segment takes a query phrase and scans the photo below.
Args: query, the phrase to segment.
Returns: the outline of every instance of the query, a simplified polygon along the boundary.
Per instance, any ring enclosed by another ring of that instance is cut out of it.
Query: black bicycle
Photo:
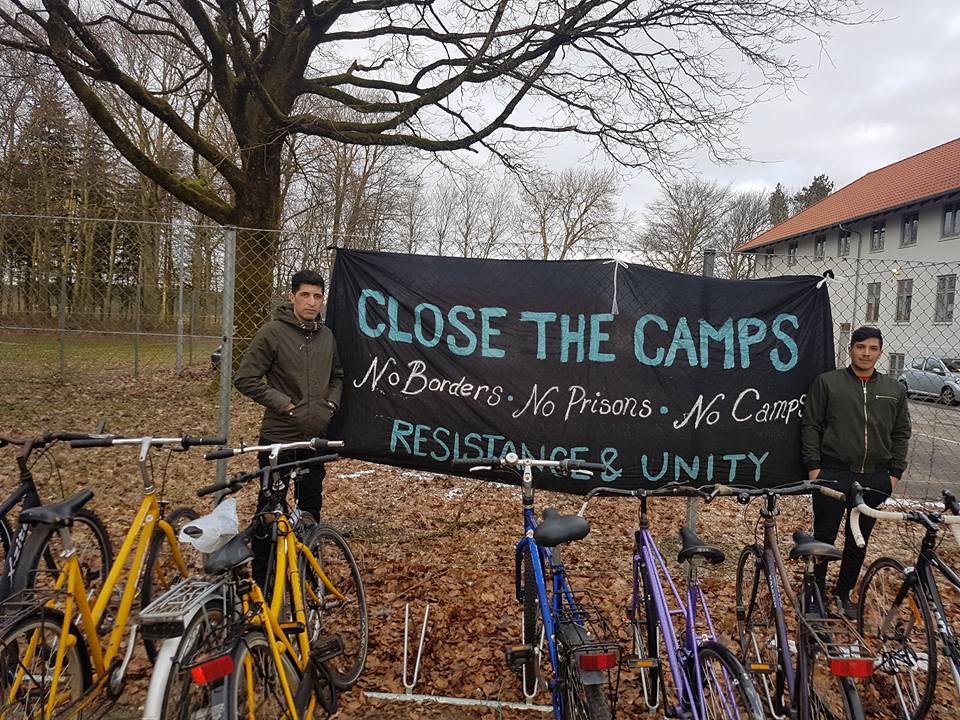
[[[858,628],[877,656],[874,680],[884,697],[892,701],[898,717],[913,720],[925,717],[931,706],[939,672],[938,637],[956,688],[960,688],[960,642],[944,608],[935,570],[956,590],[960,591],[960,576],[947,565],[937,552],[941,529],[948,525],[960,544],[960,505],[951,493],[943,492],[944,512],[917,511],[897,512],[876,510],[863,503],[863,488],[856,483],[853,488],[855,505],[850,514],[851,532],[860,548],[865,544],[859,526],[860,514],[877,519],[915,523],[923,527],[925,532],[917,558],[909,568],[893,557],[880,557],[868,568],[861,585],[858,608]]]
[[[19,485],[0,505],[0,543],[3,553],[3,573],[0,579],[0,601],[15,593],[31,587],[36,583],[41,561],[47,577],[56,578],[59,573],[58,560],[60,556],[58,536],[51,535],[47,544],[39,553],[30,555],[30,567],[17,573],[18,567],[25,558],[24,548],[32,526],[18,523],[16,532],[8,517],[18,504],[23,511],[43,505],[32,471],[33,466],[42,458],[48,458],[59,477],[59,469],[54,458],[48,451],[59,442],[89,439],[97,435],[63,432],[47,432],[32,438],[0,437],[0,447],[15,446],[20,448],[16,458],[19,471]],[[113,548],[105,525],[96,514],[87,509],[79,509],[74,517],[73,535],[76,539],[81,567],[88,587],[95,586],[105,579],[113,562]]]

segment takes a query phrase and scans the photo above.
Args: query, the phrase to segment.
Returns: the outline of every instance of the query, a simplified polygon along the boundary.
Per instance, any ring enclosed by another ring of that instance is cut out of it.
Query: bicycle
[[[943,604],[935,570],[956,590],[960,590],[960,576],[947,565],[937,552],[939,530],[945,525],[951,529],[956,540],[960,544],[960,506],[952,494],[944,491],[944,513],[924,511],[893,512],[872,509],[863,502],[863,487],[853,484],[854,504],[850,517],[851,530],[856,543],[863,548],[865,544],[859,524],[861,514],[877,519],[914,523],[923,527],[925,532],[916,561],[908,568],[892,557],[881,557],[870,565],[861,584],[858,608],[858,629],[876,649],[878,656],[874,677],[877,685],[892,684],[899,717],[914,720],[925,717],[931,706],[939,674],[938,638],[956,687],[960,689],[960,643]]]
[[[505,471],[520,476],[523,502],[524,536],[515,547],[515,596],[523,608],[521,633],[522,645],[507,649],[507,664],[520,674],[524,696],[529,702],[538,694],[542,649],[545,644],[552,674],[548,681],[555,720],[607,720],[614,715],[618,690],[621,648],[602,613],[571,589],[561,557],[561,545],[583,539],[589,532],[589,523],[579,515],[562,515],[552,509],[545,509],[538,524],[534,507],[533,468],[564,473],[602,471],[606,466],[577,460],[539,460],[508,453],[503,458],[457,459],[453,465],[470,467],[470,472]]]
[[[184,707],[196,713],[223,706],[227,718],[246,716],[309,718],[318,702],[328,713],[335,710],[337,693],[352,686],[361,674],[368,648],[367,608],[359,568],[346,540],[332,526],[315,523],[295,506],[288,512],[278,471],[293,469],[291,479],[311,465],[335,461],[339,456],[328,455],[277,465],[279,451],[298,448],[319,450],[342,445],[339,441],[313,440],[303,442],[221,449],[207,454],[207,459],[223,459],[240,453],[270,451],[271,465],[197,490],[199,497],[218,493],[218,500],[238,491],[250,481],[258,478],[269,497],[266,507],[247,528],[206,558],[204,570],[211,577],[174,589],[140,614],[147,630],[155,624],[168,630],[178,648],[170,656],[174,667],[163,690],[162,709],[155,715],[157,703],[148,691],[148,708],[151,717],[181,717]],[[246,543],[266,525],[270,529],[274,550],[269,569],[272,590],[269,601],[250,574],[249,562],[254,555]],[[332,633],[329,627],[337,622],[338,614],[347,616]]]
[[[15,534],[6,516],[18,505],[24,510],[42,505],[31,467],[58,442],[91,438],[91,434],[58,432],[47,432],[32,438],[0,437],[0,448],[10,445],[20,447],[17,457],[20,484],[0,505],[0,546],[3,552],[2,566],[3,572],[0,578],[0,600],[27,587],[32,587],[36,579],[40,560],[44,562],[46,571],[55,578],[58,571],[57,560],[59,553],[56,548],[47,547],[39,554],[34,555],[30,562],[37,562],[19,575],[23,584],[18,586],[13,579],[22,557],[30,526],[21,522]],[[89,585],[105,578],[113,562],[113,549],[106,526],[94,512],[82,508],[74,515],[75,533],[86,539],[80,544],[83,549],[81,564],[84,570],[85,582]],[[31,461],[34,452],[39,450],[40,454]]]
[[[708,496],[701,489],[683,485],[669,485],[653,490],[627,490],[612,488],[598,488],[587,493],[581,515],[592,496],[613,495],[640,498],[639,525],[635,531],[632,564],[632,593],[628,616],[633,642],[633,655],[627,663],[639,669],[642,693],[647,710],[658,710],[671,697],[671,706],[662,708],[666,716],[703,720],[715,718],[746,718],[762,720],[764,713],[760,697],[752,680],[734,653],[718,640],[699,577],[700,566],[721,564],[726,559],[722,549],[704,543],[694,532],[684,526],[680,531],[681,546],[677,561],[685,566],[686,598],[682,597],[650,530],[647,501],[652,497],[674,496]],[[662,658],[664,648],[673,689],[672,695],[668,694]],[[683,627],[680,631],[674,622],[674,617],[683,617]],[[698,621],[701,609],[704,623]]]
[[[28,572],[31,559],[38,558],[52,533],[59,533],[64,551],[64,563],[52,589],[24,591],[10,597],[0,608],[1,647],[0,652],[0,695],[5,715],[51,718],[56,714],[78,715],[104,692],[113,701],[122,693],[125,675],[135,648],[137,624],[132,624],[124,656],[120,659],[120,649],[143,571],[149,576],[152,570],[145,561],[148,549],[161,534],[170,545],[180,573],[187,574],[171,525],[163,517],[150,470],[149,455],[150,448],[177,445],[184,450],[196,445],[222,444],[223,438],[119,438],[111,436],[70,441],[73,447],[140,446],[139,464],[145,495],[115,562],[91,607],[70,529],[77,511],[94,496],[87,489],[58,504],[32,508],[21,513],[21,522],[34,526],[17,573]],[[119,606],[112,616],[106,643],[101,643],[100,632],[115,591],[124,580]]]
[[[736,610],[741,657],[747,670],[760,676],[763,696],[773,718],[797,717],[801,720],[830,719],[843,716],[856,720],[865,718],[855,679],[869,678],[873,671],[873,659],[866,654],[863,639],[846,618],[830,616],[814,574],[814,563],[841,559],[841,552],[832,545],[819,542],[805,532],[793,532],[794,545],[789,552],[789,559],[803,561],[803,573],[799,594],[795,593],[779,546],[777,521],[780,497],[821,492],[834,499],[845,501],[844,494],[813,481],[803,481],[776,488],[714,486],[709,496],[732,495],[746,505],[752,496],[765,499],[758,523],[763,525],[763,542],[746,545],[739,556],[736,580]],[[784,595],[793,611],[790,615],[796,626],[796,641],[790,639],[783,599]],[[796,668],[792,657],[794,650],[797,657]]]

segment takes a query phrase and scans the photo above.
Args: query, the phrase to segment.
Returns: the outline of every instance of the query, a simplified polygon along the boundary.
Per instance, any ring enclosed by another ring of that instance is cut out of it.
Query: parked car
[[[935,357],[929,356],[917,358],[912,362],[911,366],[903,371],[899,377],[899,381],[904,387],[909,395],[915,395],[927,397],[937,397],[943,404],[952,405],[960,403],[960,358],[952,357]]]

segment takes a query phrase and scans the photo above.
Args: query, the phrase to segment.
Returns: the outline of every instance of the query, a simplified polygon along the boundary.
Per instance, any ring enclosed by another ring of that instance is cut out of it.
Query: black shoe
[[[842,616],[849,620],[854,621],[857,619],[857,609],[851,601],[848,593],[840,592],[835,592],[833,597],[839,612]]]

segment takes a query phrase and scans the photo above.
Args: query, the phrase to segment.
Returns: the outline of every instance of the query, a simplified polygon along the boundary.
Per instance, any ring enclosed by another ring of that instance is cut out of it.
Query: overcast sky
[[[778,181],[791,190],[798,189],[820,173],[827,173],[839,188],[872,170],[960,136],[960,3],[956,0],[864,0],[867,8],[880,10],[887,21],[870,25],[834,28],[824,57],[813,42],[794,47],[796,57],[809,68],[807,76],[791,94],[754,107],[742,129],[742,147],[756,162],[721,167],[705,160],[694,165],[701,176],[744,187],[773,187]],[[657,195],[657,186],[650,177],[641,175],[629,181],[622,198],[627,207],[640,212]]]

